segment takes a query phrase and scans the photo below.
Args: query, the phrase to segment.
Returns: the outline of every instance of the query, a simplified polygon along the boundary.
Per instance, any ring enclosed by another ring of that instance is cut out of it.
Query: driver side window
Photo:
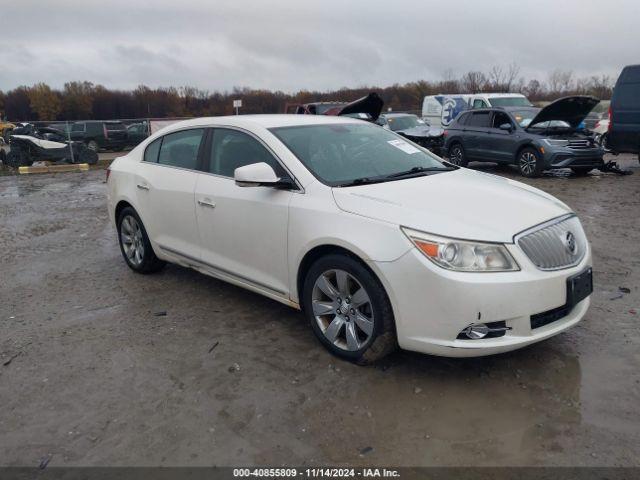
[[[271,166],[278,177],[287,177],[285,170],[269,151],[258,141],[249,135],[239,131],[230,129],[216,128],[213,132],[213,138],[208,168],[208,172],[225,177],[233,178],[235,169],[251,164],[264,162]]]
[[[501,125],[506,124],[510,124],[513,126],[511,121],[509,117],[506,113],[502,112],[494,112],[492,123],[490,128],[499,129]]]

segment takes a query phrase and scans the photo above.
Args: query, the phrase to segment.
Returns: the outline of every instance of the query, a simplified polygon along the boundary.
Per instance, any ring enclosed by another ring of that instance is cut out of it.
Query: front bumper
[[[551,151],[547,150],[544,155],[545,168],[549,169],[560,168],[583,167],[589,167],[596,168],[604,165],[603,155],[605,151],[599,148],[593,148],[582,150],[574,150],[566,148]]]
[[[581,263],[574,267],[556,271],[539,271],[516,245],[506,246],[523,270],[516,272],[480,273],[452,272],[435,265],[414,248],[394,262],[373,262],[371,266],[376,270],[388,293],[394,309],[398,341],[401,348],[429,354],[451,357],[469,357],[489,355],[514,350],[551,337],[578,323],[586,313],[590,303],[590,296],[576,304],[566,316],[542,326],[532,329],[531,316],[561,307],[566,303],[567,297],[566,279],[591,265],[591,252],[589,247]],[[510,328],[502,337],[473,340],[456,339],[461,330],[473,323],[489,323],[502,321]]]

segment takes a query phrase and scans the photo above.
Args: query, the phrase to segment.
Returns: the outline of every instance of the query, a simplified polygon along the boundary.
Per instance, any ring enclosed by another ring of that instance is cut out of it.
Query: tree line
[[[438,81],[422,80],[379,88],[372,86],[353,88],[343,88],[331,91],[313,91],[303,90],[293,93],[246,88],[237,88],[224,92],[212,92],[192,87],[152,88],[142,85],[133,90],[118,90],[84,81],[67,82],[62,89],[52,88],[45,83],[40,83],[30,86],[21,86],[5,92],[0,91],[0,116],[14,121],[37,120],[41,121],[91,119],[120,119],[213,116],[233,114],[232,100],[242,99],[241,113],[282,113],[286,103],[305,103],[315,101],[351,101],[361,97],[372,91],[378,92],[385,102],[385,108],[389,107],[396,111],[416,111],[421,109],[423,97],[427,95],[440,94],[493,92],[516,92],[524,94],[532,101],[547,101],[571,94],[589,94],[601,99],[610,99],[615,79],[605,75],[577,78],[570,70],[554,70],[543,80],[533,79],[527,80],[519,75],[520,69],[515,63],[505,66],[494,66],[488,72],[470,71],[458,78],[450,70],[445,72],[442,79]]]

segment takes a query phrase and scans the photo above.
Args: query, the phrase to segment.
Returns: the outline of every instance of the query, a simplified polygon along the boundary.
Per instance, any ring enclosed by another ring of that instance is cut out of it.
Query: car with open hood
[[[330,116],[345,116],[373,122],[377,120],[385,103],[377,93],[372,92],[367,95],[352,102],[316,102],[301,104],[294,104],[288,103],[285,107],[285,113],[296,114],[327,115]]]
[[[107,173],[108,211],[117,232],[124,261],[136,273],[153,273],[169,262],[192,268],[301,310],[321,343],[334,354],[363,364],[377,360],[397,347],[444,356],[480,356],[516,349],[551,337],[577,324],[588,309],[592,287],[590,246],[578,218],[568,206],[544,192],[518,182],[451,165],[394,132],[358,119],[317,115],[244,115],[193,119],[173,124],[150,136],[126,155],[114,160]]]
[[[385,113],[380,115],[376,123],[428,149],[437,155],[440,154],[443,143],[443,136],[444,130],[439,127],[433,127],[416,115],[407,113]]]
[[[517,165],[521,174],[527,177],[539,176],[546,169],[570,168],[577,174],[584,174],[595,168],[603,167],[604,149],[594,140],[594,136],[579,127],[589,112],[598,104],[599,100],[590,96],[571,96],[556,100],[542,109],[531,107],[507,107],[472,110],[461,114],[445,132],[445,150],[450,161],[456,165],[465,166],[472,161],[504,163]]]

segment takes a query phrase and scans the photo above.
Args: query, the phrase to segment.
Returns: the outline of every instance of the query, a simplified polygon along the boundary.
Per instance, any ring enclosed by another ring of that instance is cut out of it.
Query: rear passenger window
[[[157,163],[161,144],[163,138],[159,138],[148,145],[145,151],[144,158],[145,162]]]
[[[286,174],[283,168],[270,152],[258,141],[249,135],[235,130],[227,129],[215,129],[213,139],[209,164],[209,172],[214,174],[233,178],[235,169],[247,165],[264,162],[271,166],[278,177],[284,177]]]
[[[471,118],[467,121],[466,125],[476,127],[489,127],[489,120],[490,112],[478,112],[472,114]]]
[[[196,169],[198,162],[198,152],[203,137],[204,129],[191,129],[168,134],[163,137],[158,158],[158,163],[166,165],[188,169]]]

